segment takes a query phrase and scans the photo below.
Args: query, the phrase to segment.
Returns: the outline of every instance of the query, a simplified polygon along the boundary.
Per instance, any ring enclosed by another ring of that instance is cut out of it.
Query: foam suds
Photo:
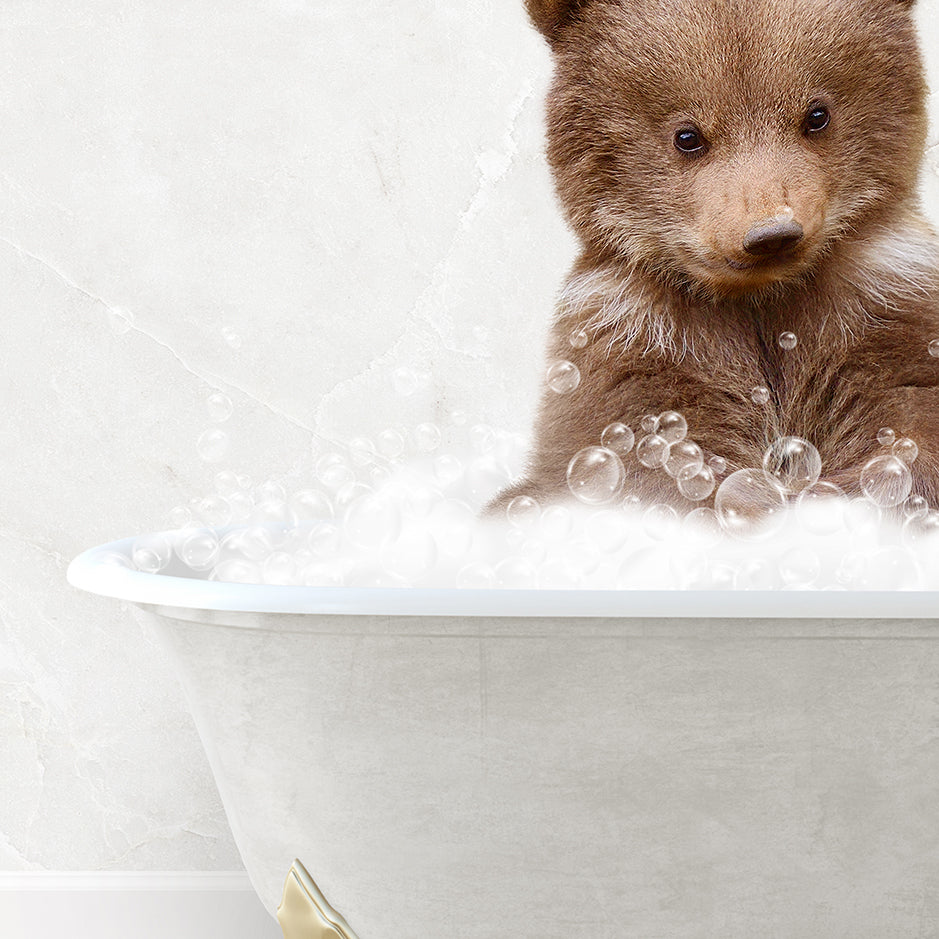
[[[444,428],[426,422],[410,429],[389,428],[370,440],[359,437],[317,453],[308,484],[290,486],[274,479],[259,485],[228,469],[216,474],[214,492],[170,514],[174,531],[136,539],[129,562],[139,570],[209,578],[224,582],[319,586],[592,589],[927,589],[939,587],[939,513],[911,493],[915,443],[884,428],[876,435],[881,450],[865,466],[859,480],[864,495],[852,499],[824,479],[818,451],[805,439],[782,437],[767,450],[762,466],[729,472],[721,456],[708,458],[689,436],[686,419],[675,411],[645,417],[638,437],[622,423],[607,426],[597,444],[571,456],[568,500],[543,506],[525,495],[510,502],[503,519],[479,518],[481,507],[523,471],[525,440],[455,413]],[[629,459],[670,478],[684,498],[684,510],[665,504],[646,506],[623,490]],[[209,412],[224,420],[230,412],[225,402],[213,395]],[[217,458],[219,450],[199,443],[204,459]],[[715,491],[714,508],[699,506]]]

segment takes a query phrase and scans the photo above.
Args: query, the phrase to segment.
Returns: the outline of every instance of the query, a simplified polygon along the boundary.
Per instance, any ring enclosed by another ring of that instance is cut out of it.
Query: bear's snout
[[[793,219],[774,217],[756,224],[745,235],[743,241],[743,250],[748,254],[760,257],[768,257],[782,253],[796,246],[805,237],[802,225]]]

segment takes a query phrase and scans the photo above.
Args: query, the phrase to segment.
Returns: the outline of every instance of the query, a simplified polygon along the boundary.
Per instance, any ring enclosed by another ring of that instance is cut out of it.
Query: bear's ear
[[[525,0],[527,11],[533,23],[549,41],[553,42],[558,36],[562,28],[572,17],[577,11],[586,5],[587,0]]]

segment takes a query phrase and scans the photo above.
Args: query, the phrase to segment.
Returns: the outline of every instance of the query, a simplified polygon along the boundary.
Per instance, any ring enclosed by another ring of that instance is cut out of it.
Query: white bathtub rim
[[[66,577],[72,586],[91,593],[137,604],[186,609],[255,613],[325,614],[359,616],[632,618],[757,619],[834,619],[939,620],[939,591],[823,591],[804,590],[758,591],[629,590],[459,589],[319,587],[235,584],[141,572],[112,563],[114,554],[129,555],[135,536],[88,549],[70,563]]]

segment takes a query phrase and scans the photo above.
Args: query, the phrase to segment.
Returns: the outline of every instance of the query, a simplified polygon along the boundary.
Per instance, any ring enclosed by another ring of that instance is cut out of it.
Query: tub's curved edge
[[[507,617],[759,619],[939,620],[939,592],[915,591],[677,591],[502,590],[424,589],[281,586],[224,583],[136,571],[116,561],[117,556],[129,557],[134,536],[85,550],[70,563],[66,574],[69,584],[87,592],[139,604],[168,607],[254,613],[302,613],[344,615],[464,617]]]

